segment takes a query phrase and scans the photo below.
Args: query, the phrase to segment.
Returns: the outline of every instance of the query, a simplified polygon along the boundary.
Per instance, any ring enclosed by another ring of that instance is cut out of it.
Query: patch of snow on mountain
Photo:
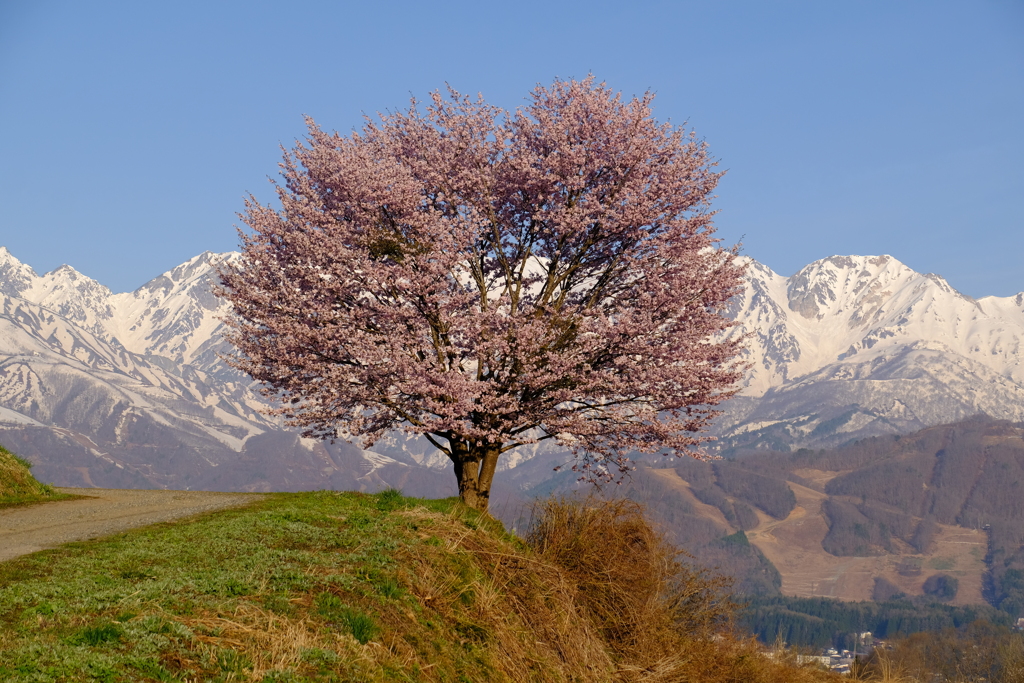
[[[42,428],[43,424],[19,412],[0,406],[0,423],[38,426]]]

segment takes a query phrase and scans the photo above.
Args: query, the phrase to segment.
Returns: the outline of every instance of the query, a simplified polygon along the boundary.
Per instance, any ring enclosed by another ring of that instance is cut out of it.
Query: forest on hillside
[[[838,557],[893,552],[896,538],[920,554],[928,551],[940,523],[987,531],[988,540],[984,597],[992,605],[1013,616],[1024,616],[1024,425],[980,416],[958,423],[927,428],[911,435],[871,437],[831,451],[802,449],[792,453],[750,452],[741,455],[733,462],[762,474],[769,472],[801,485],[815,485],[800,478],[794,471],[806,468],[840,472],[823,489],[830,496],[823,508],[830,530],[823,543],[824,549]]]
[[[778,638],[792,646],[819,648],[833,647],[852,650],[855,646],[857,633],[870,632],[878,639],[890,639],[926,631],[933,632],[951,628],[961,628],[978,621],[1008,628],[1014,623],[1010,615],[986,605],[956,607],[926,600],[908,600],[845,602],[828,598],[800,598],[780,596],[752,596],[746,598],[738,619],[741,628],[754,634],[764,643],[774,643]]]
[[[971,607],[955,608],[945,605],[958,595],[956,572],[928,571],[916,557],[934,550],[941,524],[983,530],[987,537],[983,598],[1009,618],[1024,614],[1024,426],[981,416],[958,423],[928,428],[911,435],[872,437],[833,450],[747,451],[728,459],[705,461],[683,458],[639,468],[625,487],[624,495],[644,503],[651,517],[677,545],[694,556],[693,563],[718,570],[734,580],[734,591],[756,606],[757,621],[749,624],[758,634],[771,640],[780,628],[793,635],[795,642],[817,643],[836,638],[835,633],[855,623],[863,630],[905,633],[959,626],[983,613]],[[828,610],[807,611],[812,603],[782,597],[780,572],[743,534],[759,525],[759,514],[778,520],[785,519],[797,504],[791,485],[808,487],[827,495],[820,508],[829,528],[821,547],[836,557],[892,555],[902,558],[896,566],[901,576],[920,577],[922,593],[910,602],[901,589],[883,577],[876,577],[872,598],[884,607],[843,607],[843,603],[825,600]],[[800,476],[804,470],[838,473],[824,485]],[[683,496],[674,480],[659,475],[658,470],[672,469],[693,497]],[[722,513],[720,519],[697,506],[693,499]]]

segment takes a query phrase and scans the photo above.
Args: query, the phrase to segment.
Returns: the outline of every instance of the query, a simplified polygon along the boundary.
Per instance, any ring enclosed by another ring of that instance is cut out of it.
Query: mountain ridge
[[[905,433],[929,425],[960,420],[980,412],[1002,419],[1024,420],[1024,293],[1009,297],[986,297],[976,300],[957,291],[938,275],[917,273],[891,256],[835,256],[813,262],[788,279],[751,260],[744,291],[734,299],[728,312],[738,323],[729,334],[750,336],[745,360],[750,363],[739,397],[733,400],[715,430],[726,446],[769,447],[833,446],[858,438],[886,433]],[[820,427],[849,413],[837,431]]]
[[[883,256],[833,256],[813,262],[788,278],[749,258],[745,287],[726,312],[738,322],[727,334],[748,336],[747,369],[740,394],[726,404],[713,429],[721,452],[747,448],[830,447],[868,436],[910,432],[933,424],[952,422],[980,412],[1002,419],[1024,421],[1024,295],[975,299],[962,295],[939,276],[917,273],[893,257]],[[220,334],[230,307],[212,294],[218,267],[238,254],[203,252],[130,292],[116,293],[65,264],[41,276],[0,246],[0,429],[66,429],[79,435],[75,443],[112,443],[117,451],[127,415],[145,415],[154,430],[180,431],[161,446],[196,450],[195,459],[213,468],[241,454],[250,438],[281,432],[281,424],[260,412],[269,404],[252,381],[226,364],[220,355],[232,352]],[[362,453],[363,469],[374,472],[381,457],[405,466],[444,470],[448,462],[418,440],[397,433]],[[503,470],[536,459],[565,461],[566,455],[549,448],[533,448],[504,459]],[[307,464],[308,486],[317,482],[318,446],[300,439],[295,447]],[[219,485],[244,488],[256,485],[239,472],[237,482],[218,474]],[[534,475],[517,485],[527,488],[551,468],[537,467]],[[81,404],[93,405],[92,421],[76,417]],[[173,477],[150,481],[154,485],[172,486]],[[79,392],[58,401],[58,392]]]

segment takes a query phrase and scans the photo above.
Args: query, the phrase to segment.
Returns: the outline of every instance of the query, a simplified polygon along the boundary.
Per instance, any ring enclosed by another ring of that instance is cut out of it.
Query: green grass
[[[955,558],[943,557],[937,558],[932,558],[927,562],[927,566],[932,569],[941,570],[950,570],[954,568],[955,564]]]
[[[581,595],[586,588],[555,560],[534,551],[494,521],[465,508],[455,499],[435,501],[404,498],[393,490],[374,495],[327,492],[271,495],[251,505],[44,551],[0,564],[0,681],[15,683],[261,681],[268,683],[422,681],[440,682],[584,682],[698,680],[705,682],[796,683],[823,680],[824,674],[765,659],[749,641],[702,641],[685,650],[675,650],[676,636],[668,659],[650,664],[617,651]],[[616,545],[598,534],[585,533],[592,551]],[[651,665],[669,677],[650,678]]]
[[[24,496],[0,498],[0,509],[4,509],[16,507],[20,507],[64,500],[74,500],[88,498],[87,496],[67,494],[54,490],[54,493],[43,496]]]
[[[95,541],[71,544],[0,564],[0,681],[35,681],[420,680],[421,664],[403,670],[400,659],[380,651],[368,659],[366,651],[387,628],[405,633],[404,656],[428,660],[445,659],[451,678],[431,676],[425,680],[476,680],[488,666],[486,653],[469,653],[454,627],[447,633],[436,613],[432,617],[409,588],[408,559],[434,557],[446,572],[437,596],[448,607],[466,602],[478,575],[448,560],[432,527],[461,528],[465,534],[482,525],[509,544],[519,544],[494,524],[461,507],[456,500],[426,501],[406,499],[391,491],[372,496],[321,492],[309,494],[276,494],[248,508],[214,513],[188,522],[163,524]],[[407,515],[393,514],[399,509],[417,510]]]
[[[76,498],[76,496],[60,493],[51,486],[38,481],[30,474],[31,463],[6,449],[0,444],[0,509],[49,501]]]

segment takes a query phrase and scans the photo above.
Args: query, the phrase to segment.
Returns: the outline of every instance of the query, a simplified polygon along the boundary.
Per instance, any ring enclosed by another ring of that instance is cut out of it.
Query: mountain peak
[[[14,256],[5,246],[0,246],[0,267],[8,266],[25,267],[31,269]]]
[[[54,292],[66,288],[72,288],[82,293],[88,292],[93,296],[110,296],[109,288],[77,270],[69,265],[63,264],[39,277],[33,288],[39,290],[31,295],[32,300],[45,305],[45,299],[52,297]]]
[[[200,282],[207,280],[221,263],[238,257],[238,252],[229,252],[217,253],[209,251],[205,251],[157,277],[138,288],[134,293],[140,295],[146,292],[162,290],[166,293],[178,288],[188,288]]]
[[[6,247],[0,246],[0,294],[5,294],[11,296],[20,296],[39,278],[34,269],[15,258]]]
[[[787,290],[789,309],[808,319],[821,319],[847,307],[859,298],[878,295],[890,289],[890,285],[898,281],[904,281],[916,275],[912,270],[890,255],[875,256],[833,256],[813,262],[789,278]]]
[[[918,273],[890,255],[860,256],[837,255],[812,262],[787,279],[751,265],[747,271],[747,288],[729,307],[737,323],[730,335],[748,334],[746,360],[750,363],[740,395],[776,406],[745,418],[750,424],[736,428],[762,430],[752,425],[777,423],[782,412],[791,421],[787,438],[814,440],[809,436],[823,419],[849,420],[845,431],[870,434],[953,420],[982,411],[1001,418],[1019,420],[1024,414],[1024,293],[1014,297],[986,297],[977,301],[958,292],[939,275]],[[906,409],[893,410],[895,400]]]
[[[73,280],[77,280],[81,279],[92,280],[78,271],[71,266],[66,264],[63,264],[43,275],[43,277],[52,278],[65,278]]]

